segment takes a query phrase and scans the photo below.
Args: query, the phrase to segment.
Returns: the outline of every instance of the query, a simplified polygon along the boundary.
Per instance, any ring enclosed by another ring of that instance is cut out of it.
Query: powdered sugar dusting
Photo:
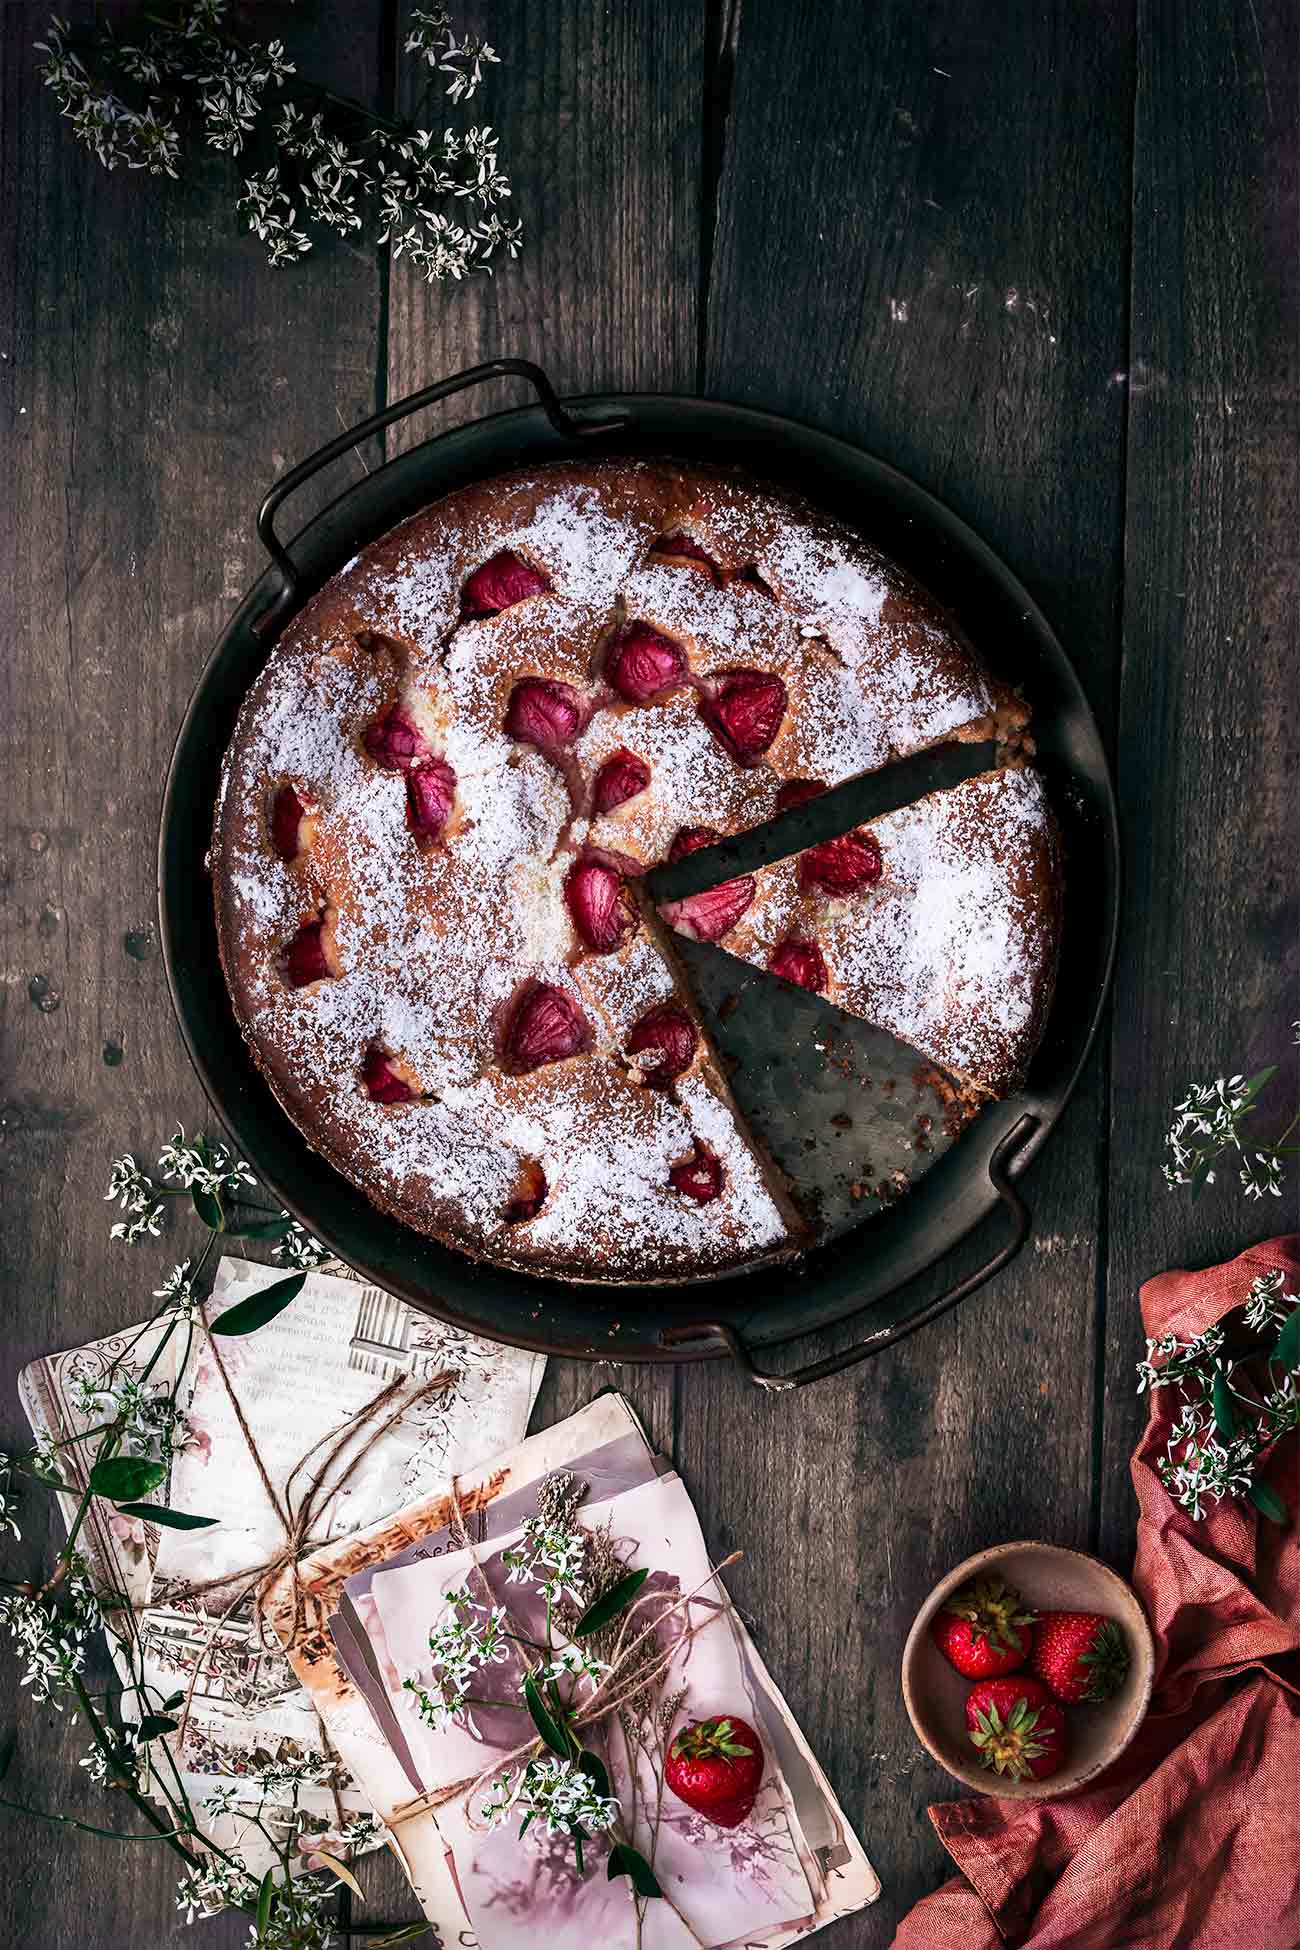
[[[609,955],[582,955],[564,898],[564,876],[576,850],[587,843],[650,865],[686,823],[733,832],[770,816],[784,776],[844,777],[934,738],[987,707],[983,678],[953,640],[913,617],[902,635],[890,619],[889,575],[869,552],[771,498],[665,464],[616,462],[557,467],[463,490],[364,551],[292,626],[246,703],[225,772],[214,847],[225,956],[244,1029],[291,1114],[339,1168],[411,1222],[501,1259],[638,1278],[735,1264],[789,1240],[790,1231],[715,1071],[705,1061],[670,1094],[634,1082],[621,1055],[632,1024],[681,990],[649,924]],[[786,723],[762,765],[738,768],[701,719],[695,687],[635,710],[612,701],[600,678],[604,642],[623,620],[642,616],[683,644],[696,688],[733,666],[778,672],[790,696]],[[503,731],[511,690],[526,675],[572,686],[589,721],[571,748],[572,775],[586,793],[605,758],[624,745],[650,764],[651,787],[596,823],[574,817],[567,782],[551,759]],[[421,849],[407,824],[405,775],[376,767],[361,744],[366,724],[395,702],[457,778],[450,819],[437,844]],[[560,987],[580,1010],[589,1036],[585,1053],[516,1078],[501,1068],[504,1028],[528,983]],[[491,616],[465,620],[461,594],[473,570],[505,548],[542,570],[550,586]],[[342,973],[295,991],[282,980],[279,956],[299,923],[327,914]],[[290,866],[274,857],[266,827],[270,791],[288,778],[313,801],[312,843]],[[730,578],[756,559],[774,592],[650,557],[655,536],[693,522]],[[360,1080],[364,1052],[376,1041],[404,1064],[422,1094],[399,1106],[371,1102]],[[669,1173],[700,1140],[724,1163],[722,1197],[702,1206],[671,1188]],[[550,1189],[537,1217],[511,1226],[503,1217],[526,1161],[540,1161]]]

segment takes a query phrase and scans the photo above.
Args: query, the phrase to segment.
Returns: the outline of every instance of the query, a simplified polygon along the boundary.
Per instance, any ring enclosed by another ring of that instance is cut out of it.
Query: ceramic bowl
[[[961,1563],[932,1589],[912,1625],[903,1651],[902,1684],[906,1707],[920,1741],[944,1768],[974,1790],[1012,1798],[1051,1798],[1078,1788],[1109,1766],[1127,1747],[1145,1715],[1151,1695],[1154,1670],[1154,1644],[1142,1607],[1126,1582],[1104,1564],[1084,1553],[1035,1541],[1021,1541],[987,1549]],[[931,1627],[935,1614],[958,1589],[975,1578],[1000,1577],[1034,1610],[1094,1611],[1117,1620],[1130,1650],[1130,1668],[1121,1690],[1108,1702],[1068,1709],[1070,1757],[1058,1773],[1042,1781],[1011,1781],[981,1768],[965,1727],[964,1706],[971,1683],[954,1669],[933,1642]]]

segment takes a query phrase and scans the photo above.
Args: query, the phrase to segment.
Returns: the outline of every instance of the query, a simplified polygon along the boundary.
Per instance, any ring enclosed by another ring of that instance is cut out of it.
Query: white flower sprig
[[[1227,1354],[1227,1330],[1219,1322],[1186,1342],[1172,1335],[1147,1340],[1147,1358],[1138,1364],[1138,1394],[1174,1387],[1180,1395],[1179,1409],[1156,1467],[1173,1500],[1196,1521],[1225,1498],[1247,1498],[1272,1521],[1285,1521],[1286,1509],[1276,1491],[1258,1475],[1260,1458],[1285,1434],[1300,1428],[1300,1296],[1287,1292],[1283,1269],[1274,1269],[1255,1278],[1243,1309],[1243,1326],[1258,1342],[1237,1360]]]
[[[1245,1125],[1258,1109],[1258,1096],[1277,1073],[1275,1064],[1248,1078],[1239,1074],[1190,1085],[1184,1099],[1175,1106],[1173,1122],[1164,1140],[1169,1157],[1161,1169],[1168,1188],[1189,1186],[1194,1196],[1216,1180],[1215,1160],[1227,1155],[1235,1165],[1240,1186],[1247,1198],[1280,1197],[1286,1159],[1300,1148],[1290,1141],[1300,1124],[1300,1112],[1273,1142],[1248,1142]],[[1300,1045],[1300,1020],[1291,1024],[1293,1041]]]
[[[75,40],[66,19],[55,15],[38,50],[44,57],[39,73],[74,132],[106,169],[124,167],[177,177],[186,115],[197,120],[208,148],[237,157],[264,131],[275,156],[246,176],[236,207],[274,266],[295,262],[313,249],[313,229],[347,237],[371,227],[375,243],[413,264],[430,283],[490,271],[496,255],[517,256],[523,229],[496,207],[511,196],[510,178],[500,164],[497,137],[487,125],[441,131],[396,122],[298,79],[281,41],[244,43],[227,28],[225,0],[182,0],[170,19],[142,11],[140,35],[117,36],[106,25]],[[500,54],[483,39],[456,36],[446,9],[415,8],[404,47],[444,80],[445,94],[455,105],[469,101]],[[279,113],[267,127],[271,97],[280,99]]]
[[[20,1685],[30,1689],[33,1700],[63,1710],[60,1695],[72,1689],[84,1666],[89,1637],[104,1622],[85,1559],[75,1552],[70,1558],[57,1603],[53,1597],[23,1589],[0,1593],[0,1623],[7,1627],[25,1663]]]
[[[496,1781],[492,1795],[481,1805],[481,1815],[494,1827],[515,1815],[522,1815],[521,1836],[536,1819],[548,1835],[575,1838],[605,1832],[619,1819],[621,1811],[617,1798],[600,1793],[591,1776],[573,1761],[550,1755],[530,1759],[522,1769],[505,1771]]]

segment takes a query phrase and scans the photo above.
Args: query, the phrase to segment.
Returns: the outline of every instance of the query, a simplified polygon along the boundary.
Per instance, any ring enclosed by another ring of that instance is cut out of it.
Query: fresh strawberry
[[[498,552],[471,574],[464,587],[462,598],[462,614],[469,620],[498,613],[533,595],[548,591],[551,585],[547,577],[509,549]]]
[[[739,669],[726,673],[712,697],[701,700],[700,711],[710,729],[740,766],[754,767],[777,736],[787,708],[787,689],[779,677],[756,669]]]
[[[646,762],[624,748],[620,748],[604,762],[594,782],[592,796],[592,808],[595,815],[606,815],[645,790],[651,779],[651,770]]]
[[[1111,1698],[1119,1689],[1128,1673],[1129,1655],[1122,1633],[1115,1621],[1093,1612],[1044,1612],[1038,1621],[1030,1665],[1058,1700],[1067,1704],[1098,1703]]]
[[[696,1137],[692,1156],[672,1167],[669,1174],[670,1183],[675,1189],[699,1204],[710,1203],[720,1195],[724,1181],[724,1172],[721,1162],[708,1146]]]
[[[678,1005],[666,1004],[652,1009],[639,1019],[628,1036],[627,1049],[629,1056],[635,1057],[642,1081],[654,1087],[665,1088],[688,1069],[694,1057],[698,1042],[697,1031],[689,1016]]]
[[[1023,1606],[1018,1594],[998,1579],[978,1580],[960,1589],[934,1617],[931,1629],[936,1646],[963,1676],[973,1679],[993,1677],[1019,1669],[1027,1663],[1033,1647],[1034,1613]]]
[[[764,1755],[759,1737],[749,1724],[735,1716],[697,1721],[678,1732],[671,1742],[665,1759],[664,1784],[685,1804],[719,1826],[732,1829],[746,1819],[755,1804],[764,1769]]]
[[[977,1748],[981,1765],[1012,1780],[1045,1779],[1059,1771],[1067,1756],[1068,1744],[1064,1711],[1037,1679],[1025,1676],[984,1680],[972,1687],[966,1702],[966,1722],[972,1744]]]
[[[628,702],[642,704],[681,687],[688,679],[687,657],[681,646],[644,622],[636,621],[625,626],[612,643],[605,664],[605,674],[612,687]]]

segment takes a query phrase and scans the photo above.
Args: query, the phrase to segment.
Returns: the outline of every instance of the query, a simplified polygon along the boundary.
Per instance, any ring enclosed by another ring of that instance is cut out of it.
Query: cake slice
[[[1041,1035],[1051,1001],[1061,930],[1061,877],[1058,832],[1040,776],[1030,768],[1012,767],[984,773],[744,877],[660,907],[665,919],[689,937],[711,940],[738,958],[823,996],[840,1008],[896,1035],[979,1097],[1002,1097],[1019,1085]],[[720,932],[716,921],[729,902],[735,918]]]

